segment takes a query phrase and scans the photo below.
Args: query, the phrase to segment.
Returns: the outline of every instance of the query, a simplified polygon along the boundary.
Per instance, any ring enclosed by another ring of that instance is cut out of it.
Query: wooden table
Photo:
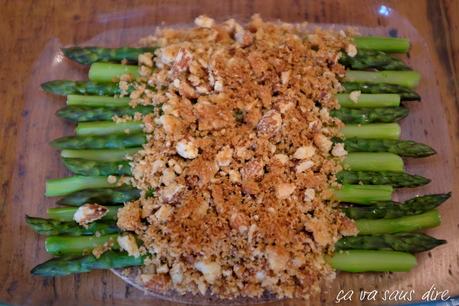
[[[37,102],[47,98],[57,107],[57,100],[38,92],[36,88],[27,93],[26,89],[37,84],[40,74],[36,61],[47,44],[57,37],[64,45],[77,44],[111,28],[120,28],[126,26],[126,16],[137,26],[156,24],[161,21],[191,21],[202,12],[212,16],[236,16],[245,18],[257,12],[264,16],[295,21],[306,19],[313,22],[330,21],[337,23],[364,24],[373,26],[384,25],[386,21],[384,14],[374,19],[365,13],[380,7],[378,2],[362,0],[346,1],[305,1],[294,0],[224,1],[207,0],[199,1],[88,1],[63,0],[59,1],[0,1],[0,97],[0,221],[0,302],[18,305],[142,305],[151,304],[172,305],[172,303],[156,300],[125,284],[109,272],[97,272],[57,279],[45,279],[29,275],[31,267],[47,258],[42,245],[44,241],[24,225],[24,214],[44,214],[46,207],[52,206],[52,200],[43,197],[43,183],[46,178],[61,176],[66,172],[60,167],[51,167],[50,160],[57,165],[57,153],[46,146],[46,141],[70,131],[68,126],[60,125],[50,130],[43,139],[30,139],[24,144],[25,135],[34,129],[44,128],[43,121],[50,120],[50,115],[43,115],[43,119],[30,123],[28,119],[31,110],[41,105]],[[459,93],[458,85],[459,61],[459,0],[413,0],[397,1],[384,1],[386,7],[397,12],[408,20],[424,38],[432,56],[432,64],[435,68],[434,75],[426,76],[437,79],[442,101],[422,101],[445,108],[446,118],[449,129],[449,135],[436,135],[436,131],[430,131],[433,137],[450,137],[454,157],[448,166],[452,171],[453,200],[441,211],[453,226],[448,227],[448,237],[454,237],[450,245],[423,257],[438,261],[435,271],[429,270],[429,260],[423,260],[423,267],[407,276],[373,276],[369,284],[355,277],[351,280],[346,276],[341,278],[331,291],[323,293],[313,304],[332,304],[338,290],[353,288],[359,293],[359,282],[364,288],[397,289],[397,280],[406,288],[428,290],[432,281],[441,280],[441,290],[449,289],[451,295],[459,295],[459,246],[457,237],[459,233],[459,210],[457,204],[459,200]],[[36,92],[37,105],[26,105],[24,96],[33,101],[32,93]],[[303,305],[302,301],[287,301],[278,305]],[[359,305],[358,299],[355,295],[351,304]]]

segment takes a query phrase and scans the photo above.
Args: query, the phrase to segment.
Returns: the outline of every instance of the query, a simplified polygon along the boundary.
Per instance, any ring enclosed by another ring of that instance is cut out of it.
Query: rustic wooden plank
[[[63,99],[48,96],[38,90],[38,84],[52,76],[42,75],[43,63],[52,63],[52,56],[43,58],[42,65],[35,62],[46,46],[51,49],[52,39],[58,38],[64,45],[83,42],[112,28],[134,27],[157,24],[162,21],[171,23],[192,21],[195,16],[202,13],[215,16],[248,18],[253,13],[289,21],[331,22],[373,26],[387,25],[391,16],[374,18],[373,12],[381,7],[379,2],[359,0],[335,1],[250,1],[234,0],[222,2],[212,1],[107,1],[31,1],[4,1],[0,15],[0,47],[2,58],[0,62],[0,92],[2,99],[0,116],[0,213],[0,302],[24,305],[101,305],[114,304],[118,305],[149,304],[175,305],[146,297],[139,291],[126,285],[109,272],[98,272],[59,279],[45,279],[29,276],[29,269],[47,258],[42,246],[43,240],[26,228],[23,221],[24,214],[43,215],[46,208],[52,206],[53,200],[43,198],[43,185],[46,178],[66,175],[65,169],[57,162],[57,153],[46,145],[47,141],[66,133],[71,133],[71,127],[52,116]],[[450,239],[450,244],[420,256],[420,266],[409,274],[371,275],[362,276],[341,275],[330,290],[314,300],[312,304],[331,304],[339,289],[354,289],[358,294],[359,288],[386,290],[414,288],[418,291],[426,291],[434,282],[441,290],[448,289],[452,293],[459,294],[458,275],[458,225],[459,207],[453,203],[459,200],[459,127],[458,112],[459,26],[459,2],[454,0],[431,1],[417,0],[397,1],[384,1],[387,7],[407,19],[425,40],[432,59],[433,75],[424,75],[427,84],[439,85],[441,99],[423,101],[421,105],[413,106],[413,118],[406,123],[414,129],[408,136],[424,138],[439,146],[440,157],[410,164],[411,168],[423,172],[435,180],[429,190],[443,191],[442,186],[453,186],[454,197],[442,210],[444,223],[441,228],[430,231],[436,235]],[[448,130],[433,131],[428,128],[437,126],[432,117],[421,110],[428,107],[435,113],[446,114]],[[130,38],[127,33],[120,35],[105,34],[102,38],[115,45]],[[73,64],[68,77],[79,77],[84,70]],[[302,301],[285,301],[278,305],[302,305]],[[426,126],[426,136],[415,131],[421,124]],[[412,58],[421,53],[423,46],[418,45],[413,51]],[[454,175],[437,171],[445,167],[455,170]],[[436,98],[429,93],[429,88],[421,88],[426,97]],[[355,296],[351,305],[360,304]],[[32,116],[41,120],[30,120]],[[425,62],[430,66],[430,58]],[[418,68],[427,72],[424,67]]]

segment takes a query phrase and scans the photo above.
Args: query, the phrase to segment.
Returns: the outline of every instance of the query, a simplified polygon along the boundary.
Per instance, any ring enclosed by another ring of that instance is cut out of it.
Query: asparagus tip
[[[45,272],[44,274],[41,268],[42,264],[40,264],[36,266],[29,272],[33,275],[40,276],[48,276]]]
[[[436,242],[437,242],[437,246],[442,245],[447,243],[447,240],[443,239],[437,239]]]
[[[427,149],[424,156],[426,157],[434,155],[438,154],[437,153],[437,151],[433,148],[429,146],[426,146],[428,145],[425,146],[429,148]]]
[[[34,221],[35,220],[37,219],[28,215],[25,215],[25,221],[27,225],[28,223],[28,225],[33,227]]]
[[[32,268],[30,272],[32,275],[46,277],[63,276],[71,274],[71,271],[70,273],[58,268],[54,267],[54,263],[56,259],[57,258],[52,258],[42,263],[37,265],[33,268]],[[61,257],[61,259],[65,259],[65,257]]]
[[[451,197],[452,193],[453,192],[446,192],[448,193],[438,194],[438,197],[439,195],[442,199],[442,203],[443,202],[447,200]]]
[[[69,58],[70,59],[75,60],[74,55],[76,50],[77,51],[82,48],[78,47],[74,46],[74,47],[61,48],[61,50],[65,57]]]
[[[51,85],[53,81],[48,81],[46,82],[45,82],[40,85],[43,91],[50,93],[52,93],[52,90]]]

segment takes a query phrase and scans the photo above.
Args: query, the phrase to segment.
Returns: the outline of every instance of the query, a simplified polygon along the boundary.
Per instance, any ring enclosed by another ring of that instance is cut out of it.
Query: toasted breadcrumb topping
[[[349,38],[340,33],[318,29],[305,33],[305,26],[265,22],[256,14],[245,27],[232,19],[219,24],[209,17],[201,16],[196,19],[197,27],[189,29],[165,29],[141,41],[142,46],[159,46],[154,55],[144,54],[139,57],[141,75],[131,96],[131,104],[156,105],[154,113],[143,118],[145,126],[150,126],[147,145],[132,158],[133,185],[144,191],[155,189],[155,197],[142,196],[139,200],[127,203],[119,212],[118,225],[123,230],[136,232],[150,256],[139,279],[147,288],[163,291],[172,289],[182,293],[212,293],[224,298],[243,296],[257,297],[267,291],[282,297],[307,297],[318,292],[320,280],[333,278],[334,273],[323,257],[332,252],[334,244],[343,234],[351,235],[356,233],[355,225],[338,210],[332,196],[333,188],[338,187],[335,176],[346,153],[342,146],[334,145],[331,139],[337,135],[342,123],[327,112],[339,107],[334,95],[340,90],[339,78],[346,72],[338,60],[342,50],[351,51]]]

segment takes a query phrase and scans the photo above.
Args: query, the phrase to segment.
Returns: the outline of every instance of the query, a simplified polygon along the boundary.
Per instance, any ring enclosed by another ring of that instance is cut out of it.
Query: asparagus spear
[[[341,209],[348,217],[356,220],[361,219],[388,219],[421,214],[431,210],[439,206],[450,197],[451,193],[447,193],[443,194],[434,194],[415,197],[404,202],[400,203],[390,201],[377,203],[373,205],[362,207],[342,207]]]
[[[399,124],[395,123],[372,123],[374,124],[359,125],[347,124],[341,131],[344,138],[352,138],[375,139],[393,139],[391,140],[399,139],[401,131]]]
[[[109,105],[116,106],[128,105],[130,99],[126,98],[120,98],[112,97],[122,94],[118,83],[105,83],[86,81],[55,80],[41,84],[42,88],[47,92],[59,95],[68,96],[67,105],[105,106]],[[339,94],[337,99],[343,99],[344,103],[349,102],[348,105],[340,104],[343,106],[349,107],[353,106],[372,107],[399,106],[398,97],[403,101],[421,100],[420,96],[410,88],[398,85],[378,83],[358,82],[342,82],[345,92],[349,93],[353,91],[362,91],[357,104],[348,98],[348,95]],[[126,91],[128,95],[134,90],[134,86],[130,84]],[[93,96],[106,96],[100,99],[97,99]]]
[[[50,219],[59,221],[64,222],[71,222],[75,219],[73,219],[74,215],[78,208],[79,207],[59,207],[57,208],[49,208],[47,212],[48,216]],[[108,210],[107,214],[103,216],[102,220],[107,221],[112,221],[117,219],[117,215],[118,209],[122,207],[120,206],[111,206],[106,208],[108,208]]]
[[[370,71],[348,70],[345,75],[344,81],[353,82],[359,82],[378,83],[399,85],[404,86],[409,88],[413,88],[417,86],[420,80],[420,76],[418,72],[414,71]]]
[[[96,203],[106,205],[120,204],[140,198],[140,190],[137,189],[130,186],[125,185],[120,187],[114,188],[92,189],[84,190],[75,192],[68,195],[57,201],[57,204],[62,205],[76,206],[80,206],[89,203]]]
[[[346,202],[360,204],[369,204],[381,201],[387,201],[391,200],[392,196],[393,190],[392,186],[384,185],[348,185],[344,184],[346,185],[342,185],[340,189],[334,191],[335,199],[341,202]]]
[[[51,142],[51,146],[60,149],[120,149],[134,147],[138,147],[146,143],[146,138],[145,134],[141,133],[135,134],[115,134],[103,135],[73,136],[68,136],[57,139]]]
[[[124,252],[107,251],[98,258],[92,255],[81,257],[64,257],[54,258],[33,268],[31,272],[34,275],[51,277],[58,276],[64,276],[76,273],[82,273],[97,269],[104,269],[102,270],[110,269],[123,268],[131,266],[140,266],[144,264],[145,257],[141,256],[137,257],[131,256]]]
[[[436,153],[432,148],[426,145],[414,142],[415,141],[399,140],[372,139],[348,138],[344,140],[336,140],[336,142],[344,142],[347,152],[388,152],[396,154],[403,157],[423,157],[432,155]],[[135,147],[146,143],[146,136],[142,133],[134,134],[117,134],[99,135],[77,136],[68,136],[57,139],[51,142],[52,146],[59,149],[102,149]]]
[[[341,53],[341,57],[339,60],[340,64],[341,64],[352,69],[361,70],[365,69],[374,68],[380,70],[411,70],[404,62],[397,58],[393,57],[382,51],[376,50],[370,50],[360,49],[356,55],[352,57],[348,55],[344,52]]]
[[[404,53],[408,52],[410,45],[409,40],[405,38],[386,37],[378,36],[354,36],[353,39],[356,46],[359,50],[375,50],[387,52]]]
[[[139,121],[134,121],[122,122],[118,123],[109,121],[96,121],[94,122],[84,122],[78,123],[75,131],[78,136],[85,135],[97,135],[120,134],[125,133],[123,134],[137,133],[143,131],[143,123]]]
[[[404,272],[409,271],[416,266],[416,257],[413,255],[408,253],[393,251],[367,250],[348,250],[346,251],[342,251],[335,253],[331,259],[331,264],[334,269],[346,272]]]
[[[133,116],[137,113],[145,115],[153,112],[154,106],[146,106],[140,105],[134,108],[128,106],[112,107],[108,107],[104,106],[98,107],[94,105],[87,106],[78,104],[86,103],[79,100],[72,101],[69,95],[68,103],[73,104],[57,111],[57,115],[65,119],[76,122],[85,121],[96,121],[111,120],[115,116],[121,117],[124,116]],[[360,123],[383,122],[392,122],[400,120],[408,115],[408,109],[397,107],[390,108],[384,107],[382,108],[363,108],[359,110],[343,108],[332,111],[332,116],[337,117],[346,123]],[[115,99],[111,102],[107,101],[108,106],[117,105],[123,105],[125,101],[121,101],[122,98],[118,98],[82,96],[86,98],[102,98]],[[106,102],[95,100],[88,103],[101,104]],[[360,106],[364,104],[359,101]],[[346,105],[349,103],[343,103]]]
[[[63,161],[64,165],[75,175],[93,176],[124,175],[131,175],[131,167],[128,161],[100,161],[88,160],[76,158],[64,158]]]
[[[390,201],[393,190],[392,186],[378,185],[343,185],[340,190],[335,190],[335,198],[340,201],[345,202],[368,204],[381,201]],[[87,190],[72,194],[62,199],[58,204],[63,204],[75,206],[79,206],[89,202],[95,202],[102,203],[97,200],[107,201],[112,204],[122,203],[124,199],[134,199],[140,197],[140,191],[129,189],[122,190],[121,187],[116,189],[98,190]],[[48,209],[48,217],[54,220],[65,221],[73,221],[73,216],[78,207],[61,207],[59,208],[52,208]],[[103,220],[111,220],[117,218],[116,212],[119,206],[109,206],[109,212],[104,216]]]
[[[446,243],[446,240],[440,240],[421,233],[393,233],[395,234],[367,235],[350,237],[350,236],[341,238],[335,245],[335,250],[348,250],[352,249],[373,250],[389,250],[413,253],[426,251],[434,248],[442,244]]]
[[[385,107],[383,108],[364,108],[360,109],[342,108],[330,112],[331,115],[338,118],[342,121],[347,124],[356,124],[379,123],[389,123],[398,121],[406,117],[409,112],[407,108],[399,107]]]
[[[156,48],[131,48],[127,47],[117,48],[84,47],[83,47],[72,47],[68,48],[63,48],[62,50],[65,56],[83,65],[87,65],[98,62],[120,62],[124,60],[131,62],[137,62],[139,55],[147,52],[151,53],[155,52]]]
[[[93,63],[90,67],[89,73],[88,74],[89,80],[96,82],[110,82],[117,81],[123,75],[131,75],[134,79],[139,77],[138,67],[137,66],[117,64],[105,63]]]
[[[117,240],[118,234],[110,234],[112,235],[96,236],[49,236],[45,241],[45,248],[47,252],[53,255],[59,256],[66,255],[85,255],[90,253],[94,249],[98,247],[106,246],[112,249],[120,249]]]
[[[441,222],[438,210],[434,209],[422,214],[406,216],[390,219],[360,219],[355,221],[360,234],[365,235],[370,235],[391,233],[410,232],[418,231],[419,230],[438,226]]]
[[[424,157],[432,155],[436,153],[434,149],[424,144],[413,142],[415,141],[403,140],[375,139],[348,138],[343,141],[345,148],[348,152],[389,152],[404,157]]]
[[[412,176],[402,173],[403,169],[403,160],[397,155],[390,153],[349,153],[343,161],[343,167],[356,171],[371,171],[369,172],[353,172],[345,171],[337,176],[341,183],[366,183],[380,185],[384,184],[398,186],[414,186],[427,183],[430,181],[420,176]],[[82,175],[131,175],[129,162],[123,160],[126,156],[137,152],[140,148],[131,148],[129,149],[99,150],[62,150],[61,155],[67,168],[75,174]],[[382,174],[381,171],[387,171]]]
[[[345,90],[345,92],[359,91],[363,94],[396,94],[400,96],[401,100],[406,101],[411,101],[416,100],[420,101],[421,99],[420,95],[411,89],[407,87],[399,85],[380,83],[358,82],[341,82],[341,83]]]
[[[147,52],[154,53],[155,48],[131,48],[127,47],[123,48],[111,48],[89,47],[73,47],[62,49],[65,56],[81,64],[86,65],[98,62],[120,62],[123,60],[133,63],[137,63],[139,55]],[[375,50],[364,50],[360,50],[355,57],[351,57],[344,53],[340,59],[340,63],[355,69],[377,68],[387,70],[404,70],[409,69],[401,60],[392,57],[381,51]]]
[[[393,93],[374,93],[368,94],[362,93],[356,97],[352,98],[349,93],[342,93],[335,95],[341,107],[352,108],[372,108],[395,107],[399,107],[401,99],[400,95]]]
[[[26,216],[26,223],[36,232],[42,235],[51,236],[63,235],[72,236],[81,236],[94,235],[97,233],[103,235],[118,233],[121,231],[115,224],[111,223],[99,222],[95,222],[91,223],[84,227],[79,225],[74,222],[62,222],[54,220],[45,219]]]
[[[42,89],[47,92],[54,94],[63,96],[74,95],[83,95],[112,96],[117,96],[121,94],[121,90],[118,83],[106,82],[108,83],[103,83],[88,81],[55,80],[41,84]],[[127,94],[130,94],[134,90],[134,86],[130,85],[127,90]]]
[[[115,187],[116,182],[112,183],[108,181],[107,177],[101,176],[73,176],[69,177],[56,179],[50,179],[46,181],[46,190],[45,195],[49,197],[56,196],[63,196],[80,190],[89,189],[95,189],[102,188]]]
[[[57,111],[57,115],[62,118],[75,122],[96,121],[112,120],[115,116],[119,117],[128,116],[132,117],[138,113],[144,115],[146,115],[153,112],[154,109],[153,106],[138,106],[134,108],[128,106],[122,107],[99,107],[77,106],[68,106]]]
[[[138,56],[143,53],[154,53],[156,48],[134,48],[130,47],[116,48],[86,47],[71,47],[69,48],[63,48],[62,50],[65,56],[81,64],[86,65],[98,62],[120,62],[124,60],[133,63],[138,63]],[[344,65],[349,66],[355,69],[378,68],[388,70],[404,70],[408,68],[400,59],[394,58],[378,49],[368,49],[368,44],[365,39],[362,42],[358,37],[356,44],[359,44],[363,46],[356,56],[350,57],[344,52],[339,62]],[[380,47],[387,47],[383,44],[379,43]]]
[[[407,173],[390,171],[342,171],[336,174],[338,183],[345,184],[351,184],[384,185],[390,185],[395,188],[406,187],[415,187],[427,184],[430,182],[430,179],[417,175],[412,175]]]
[[[343,161],[343,168],[355,171],[384,171],[403,172],[404,165],[403,160],[399,156],[392,153],[362,153],[357,152],[353,153],[349,153]]]
[[[136,134],[119,134],[99,135],[77,136],[68,136],[57,139],[51,142],[52,146],[59,149],[111,149],[133,147],[143,145],[146,141],[146,136],[141,132]],[[412,141],[400,140],[370,139],[348,138],[343,141],[348,152],[390,152],[405,157],[421,157],[433,155],[436,152],[429,146]],[[340,142],[341,140],[336,140]]]
[[[124,149],[100,149],[78,150],[66,149],[61,151],[61,157],[66,158],[75,158],[87,160],[99,161],[112,162],[124,160],[127,156],[132,155],[139,151],[142,148],[128,148]]]
[[[96,269],[104,269],[123,268],[131,266],[140,266],[144,264],[145,257],[140,256],[136,258],[123,252],[111,251],[107,251],[98,258],[91,255],[76,258],[71,256],[54,258],[33,268],[31,272],[34,275],[53,277],[58,276],[64,276],[79,273],[89,272]],[[374,271],[385,272],[408,271],[416,265],[416,259],[413,255],[406,253],[391,251],[350,250],[336,253],[330,260],[333,267],[338,270],[350,272],[359,272]]]
[[[68,95],[66,100],[67,105],[75,107],[75,106],[88,107],[124,107],[129,106],[130,98],[126,97],[101,96],[81,95]]]
[[[405,86],[411,88],[415,87],[419,83],[420,77],[419,73],[415,71],[370,71],[348,70],[343,81],[356,82],[383,83]],[[115,81],[125,74],[129,74],[136,79],[139,75],[137,66],[106,63],[93,63],[90,68],[89,73],[89,80],[96,82],[106,82]]]

